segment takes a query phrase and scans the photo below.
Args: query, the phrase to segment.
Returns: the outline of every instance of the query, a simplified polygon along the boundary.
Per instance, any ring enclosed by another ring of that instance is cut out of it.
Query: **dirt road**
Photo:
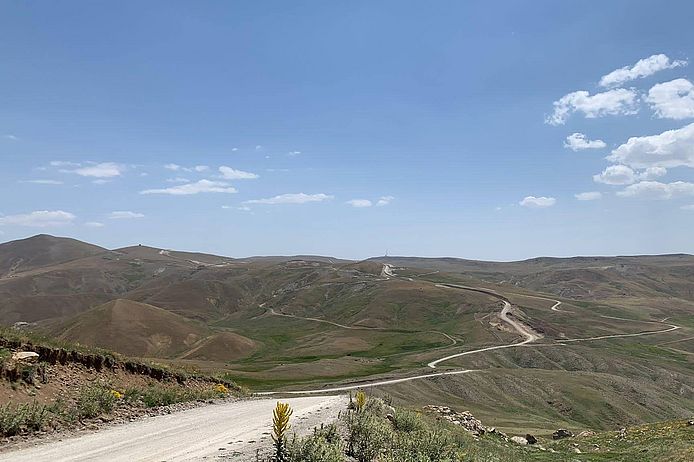
[[[15,451],[0,453],[0,462],[122,461],[127,462],[143,461],[168,462],[180,461],[217,460],[254,461],[257,448],[268,448],[271,443],[269,434],[275,399],[259,399],[206,406],[107,428],[97,432],[56,441],[40,443],[32,447]],[[281,400],[290,403],[294,411],[292,418],[293,429],[303,434],[321,423],[335,420],[339,411],[346,408],[347,402],[345,396],[314,396]]]

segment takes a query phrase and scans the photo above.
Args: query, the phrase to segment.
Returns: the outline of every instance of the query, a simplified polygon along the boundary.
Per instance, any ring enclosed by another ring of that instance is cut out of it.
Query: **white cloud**
[[[567,137],[563,146],[574,151],[584,150],[589,149],[600,149],[606,147],[606,143],[602,140],[599,139],[595,140],[591,140],[587,139],[585,134],[579,133],[573,133]]]
[[[270,198],[259,199],[244,201],[248,204],[266,204],[270,205],[283,204],[300,204],[312,202],[320,202],[333,199],[334,196],[321,193],[316,194],[294,193],[289,193],[275,196]]]
[[[237,149],[239,148],[235,147],[231,149],[232,152],[236,152],[239,150]]]
[[[667,175],[667,169],[660,167],[649,167],[642,172],[638,174],[638,180],[651,180]]]
[[[359,208],[371,207],[373,204],[370,200],[366,199],[353,199],[346,202],[346,203],[352,206],[352,207]]]
[[[667,171],[664,167],[650,167],[640,172],[636,172],[630,167],[623,165],[614,165],[608,167],[599,174],[593,176],[594,181],[600,183],[612,185],[626,185],[631,184],[637,181],[650,180],[666,175]]]
[[[33,180],[25,180],[20,182],[25,183],[38,184],[47,185],[62,185],[63,183],[62,181],[47,179],[37,179]]]
[[[74,173],[84,177],[105,178],[111,178],[119,176],[125,171],[125,167],[121,165],[111,162],[104,162],[106,163],[91,164],[70,170],[61,170],[61,172],[68,173]]]
[[[618,86],[626,82],[652,75],[659,71],[687,65],[687,61],[679,60],[672,61],[669,57],[664,54],[657,54],[640,60],[632,66],[626,66],[608,73],[601,78],[599,84],[604,87],[609,87]]]
[[[192,195],[202,193],[235,193],[238,191],[225,182],[206,180],[204,179],[193,183],[188,183],[168,188],[154,189],[149,189],[140,191],[140,194],[157,194],[180,195]]]
[[[144,218],[145,216],[144,214],[130,211],[112,211],[108,216],[109,219],[129,219]]]
[[[76,216],[71,213],[60,210],[52,211],[45,210],[41,211],[36,211],[26,214],[11,215],[5,216],[0,216],[0,225],[11,225],[33,227],[47,227],[60,226],[72,224]]]
[[[390,204],[395,198],[392,196],[383,196],[377,201],[376,206],[385,206]]]
[[[623,165],[614,165],[608,167],[599,174],[594,175],[593,179],[595,182],[612,185],[625,185],[634,183],[637,178],[636,173],[630,167]]]
[[[593,191],[591,192],[584,192],[576,194],[575,193],[575,198],[580,201],[591,201],[598,200],[602,198],[602,194],[599,192]]]
[[[241,170],[237,170],[227,166],[222,166],[218,169],[222,176],[226,179],[230,180],[249,179],[255,179],[259,178],[259,175],[250,172],[246,172]]]
[[[236,207],[228,205],[224,205],[220,207],[223,209],[236,209],[242,211],[250,211],[253,210],[249,207],[245,205],[243,205]]]
[[[586,118],[593,118],[602,117],[608,115],[629,115],[638,113],[638,95],[636,89],[627,89],[619,88],[592,95],[587,91],[576,91],[568,94],[553,103],[554,107],[553,114],[545,118],[545,123],[553,125],[563,125],[572,113],[578,112],[583,113]]]
[[[93,185],[94,184],[101,185],[106,184],[112,181],[110,180],[102,179],[92,180]]]
[[[552,197],[545,197],[543,196],[539,197],[531,196],[527,196],[518,203],[522,206],[532,208],[543,208],[550,207],[556,204],[556,199]]]
[[[616,194],[622,197],[637,197],[649,199],[658,199],[662,200],[685,196],[689,196],[694,195],[694,183],[685,182],[679,181],[671,183],[664,183],[653,181],[643,181],[629,186]]]
[[[614,149],[607,159],[613,162],[628,165],[634,168],[662,167],[671,168],[682,166],[694,167],[694,123],[678,129],[669,130],[657,135],[630,138],[627,142]]]
[[[261,145],[256,145],[255,148],[256,151],[259,151],[263,149],[263,146]]]
[[[685,79],[681,78],[667,82],[655,84],[649,91],[645,99],[651,106],[657,117],[661,118],[676,119],[676,120],[694,117],[694,84]]]
[[[188,183],[190,180],[186,178],[182,177],[174,177],[176,178],[172,178],[166,179],[166,182],[171,183]]]
[[[87,222],[83,224],[85,225],[85,226],[93,228],[100,228],[105,226],[106,225],[100,222]]]
[[[50,165],[54,167],[77,167],[82,166],[80,165],[82,164],[68,161],[52,161],[51,160]]]
[[[689,204],[691,205],[684,205],[679,208],[683,209],[681,210],[694,211],[694,204]]]
[[[16,141],[20,139],[16,136],[12,134],[6,134],[2,136],[4,137],[3,138],[14,141]]]
[[[174,171],[197,172],[201,173],[209,170],[209,166],[203,165],[199,165],[192,167],[184,167],[180,165],[174,163],[170,163],[165,165],[164,164],[164,168],[168,170]]]
[[[287,154],[291,157],[293,157],[301,154],[301,151],[291,151]]]

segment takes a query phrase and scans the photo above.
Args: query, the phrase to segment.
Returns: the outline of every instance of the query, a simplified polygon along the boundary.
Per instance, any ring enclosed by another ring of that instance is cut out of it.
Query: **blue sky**
[[[584,2],[368,2],[103,2],[95,1],[31,2],[2,1],[0,11],[0,241],[42,233],[70,236],[113,248],[136,243],[237,256],[310,253],[352,258],[389,254],[506,260],[542,256],[684,252],[694,253],[691,231],[694,225],[694,35],[692,2],[609,1],[594,9]]]

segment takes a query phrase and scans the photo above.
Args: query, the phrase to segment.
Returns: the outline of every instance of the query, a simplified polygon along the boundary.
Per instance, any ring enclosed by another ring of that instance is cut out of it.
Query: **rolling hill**
[[[694,257],[686,255],[610,257],[541,258],[518,262],[486,262],[447,258],[381,257],[358,262],[315,256],[234,258],[140,246],[109,250],[70,240],[40,236],[0,246],[19,264],[0,278],[0,323],[28,322],[33,328],[72,341],[206,371],[225,371],[243,384],[256,389],[291,389],[349,384],[429,373],[428,362],[444,356],[487,347],[519,343],[519,335],[500,315],[506,299],[513,305],[509,315],[540,338],[525,348],[507,348],[460,357],[440,364],[439,371],[473,368],[476,373],[384,386],[382,391],[403,402],[462,404],[501,428],[548,428],[557,424],[607,428],[622,420],[631,423],[683,417],[694,410],[694,296]],[[632,337],[636,333],[664,329],[674,323],[678,329],[662,334]],[[57,245],[70,248],[44,261],[39,258]],[[484,287],[484,293],[459,287]]]

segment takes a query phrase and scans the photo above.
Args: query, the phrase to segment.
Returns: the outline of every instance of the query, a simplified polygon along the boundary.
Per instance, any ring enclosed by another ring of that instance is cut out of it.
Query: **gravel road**
[[[0,461],[5,462],[122,461],[151,461],[162,462],[212,460],[254,461],[257,448],[266,449],[271,445],[270,432],[272,411],[278,399],[258,399],[206,406],[111,427],[97,432],[56,441],[40,443],[34,446],[13,451],[0,453]],[[301,435],[324,422],[328,423],[335,420],[339,411],[346,408],[347,402],[345,396],[313,396],[280,400],[290,403],[294,411],[292,418],[292,429]]]

